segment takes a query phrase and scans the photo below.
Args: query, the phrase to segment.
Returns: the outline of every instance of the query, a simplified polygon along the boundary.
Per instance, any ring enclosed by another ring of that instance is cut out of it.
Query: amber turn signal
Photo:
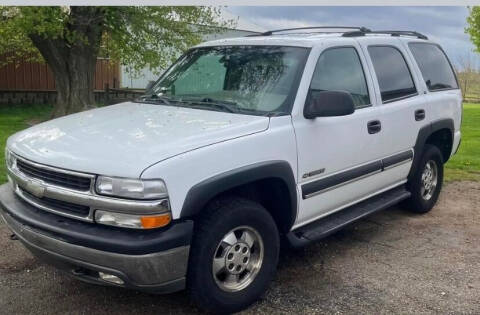
[[[142,227],[145,229],[157,228],[165,226],[169,224],[171,220],[171,217],[169,213],[164,214],[152,216],[143,216],[140,218]]]
[[[118,213],[101,210],[95,210],[95,222],[102,224],[115,226],[119,227],[139,229],[150,229],[157,228],[165,226],[171,222],[171,213],[166,213],[150,215],[137,215],[122,213]]]

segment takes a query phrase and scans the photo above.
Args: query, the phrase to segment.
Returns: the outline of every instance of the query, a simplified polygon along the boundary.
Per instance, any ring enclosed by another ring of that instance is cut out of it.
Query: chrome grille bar
[[[37,179],[50,184],[60,187],[64,187],[70,189],[82,191],[88,191],[92,188],[92,183],[95,177],[94,175],[55,168],[33,162],[18,156],[15,156],[17,161],[17,169],[28,177]]]
[[[76,176],[52,171],[43,169],[32,165],[21,160],[17,160],[17,166],[20,171],[28,176],[42,180],[46,182],[60,186],[83,191],[89,191],[91,184],[91,178],[87,177],[80,177]]]
[[[73,213],[65,212],[58,208],[54,208],[50,205],[48,205],[41,201],[42,198],[38,198],[27,192],[21,188],[17,185],[15,189],[15,193],[22,199],[31,205],[39,209],[55,214],[79,220],[93,222],[93,214],[89,207],[87,215],[81,215]]]

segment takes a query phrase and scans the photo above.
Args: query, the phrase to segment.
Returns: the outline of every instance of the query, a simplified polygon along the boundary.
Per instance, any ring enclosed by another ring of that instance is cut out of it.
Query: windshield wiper
[[[150,102],[156,102],[160,101],[167,105],[171,105],[170,101],[172,100],[167,97],[162,95],[155,94],[152,94],[148,95],[144,95],[139,98],[143,101]]]
[[[218,100],[207,97],[206,98],[200,99],[199,100],[195,99],[183,99],[180,101],[188,103],[192,105],[199,105],[203,107],[215,107],[222,110],[227,111],[231,113],[237,113],[239,110],[238,106],[237,108],[237,103],[228,101]]]

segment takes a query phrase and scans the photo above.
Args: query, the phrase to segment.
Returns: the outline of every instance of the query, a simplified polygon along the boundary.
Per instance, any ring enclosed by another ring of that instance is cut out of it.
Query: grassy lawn
[[[462,142],[458,152],[450,159],[446,165],[445,174],[445,180],[449,181],[456,180],[480,180],[480,104],[471,104],[465,103],[464,105],[462,129]]]
[[[27,122],[34,120],[44,120],[48,118],[51,110],[51,106],[45,105],[14,105],[10,106],[0,105],[0,184],[6,182],[7,180],[6,176],[4,148],[8,137],[12,134],[29,126]]]
[[[445,181],[464,180],[480,180],[480,104],[464,104],[464,110],[462,130],[462,143],[458,152],[446,165],[445,176]],[[0,183],[6,182],[5,164],[4,157],[4,147],[8,136],[27,127],[32,120],[44,120],[48,118],[51,110],[51,106],[45,105],[16,105],[14,106],[0,106]]]

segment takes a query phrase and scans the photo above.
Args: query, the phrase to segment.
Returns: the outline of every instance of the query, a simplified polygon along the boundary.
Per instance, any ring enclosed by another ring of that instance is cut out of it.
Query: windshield
[[[179,59],[160,79],[152,88],[142,100],[149,101],[157,101],[166,105],[199,107],[207,109],[252,114],[285,114],[290,113],[309,49],[298,47],[270,46],[218,46],[192,49]]]

